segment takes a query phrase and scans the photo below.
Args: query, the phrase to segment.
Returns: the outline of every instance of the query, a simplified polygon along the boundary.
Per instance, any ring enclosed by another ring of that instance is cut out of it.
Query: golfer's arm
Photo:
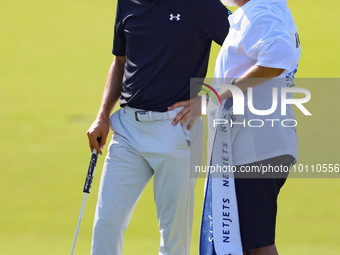
[[[273,68],[269,68],[255,65],[251,67],[241,76],[242,77],[236,79],[234,85],[238,87],[245,93],[248,87],[254,87],[263,83],[264,82],[276,77],[280,75],[284,70],[284,69]],[[226,98],[232,97],[230,90],[221,90],[219,94],[222,100]]]
[[[100,107],[97,118],[109,118],[109,117],[120,97],[122,88],[122,81],[124,72],[124,68],[126,60],[125,56],[115,56],[113,61],[109,70],[103,95]]]

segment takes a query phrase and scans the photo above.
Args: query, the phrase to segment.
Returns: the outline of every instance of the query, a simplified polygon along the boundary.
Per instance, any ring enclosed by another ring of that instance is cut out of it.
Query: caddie
[[[274,86],[280,92],[281,88],[285,88],[294,85],[294,78],[297,71],[301,48],[296,26],[286,0],[221,0],[226,5],[239,7],[233,14],[229,16],[230,30],[216,61],[214,80],[215,85],[228,83],[238,87],[244,93],[245,111],[242,116],[229,114],[232,109],[233,101],[237,100],[230,90],[221,89],[219,93],[223,103],[217,111],[230,121],[234,120],[237,124],[233,126],[213,127],[212,113],[209,120],[209,131],[210,153],[211,162],[216,163],[235,166],[237,168],[232,179],[229,174],[223,174],[224,180],[209,178],[207,184],[202,224],[200,250],[202,255],[213,254],[221,255],[228,254],[237,255],[246,254],[273,255],[278,254],[275,244],[275,232],[277,208],[277,197],[281,188],[286,180],[288,173],[284,172],[266,175],[262,179],[260,174],[251,175],[241,171],[254,167],[259,169],[263,166],[271,167],[282,166],[289,169],[297,160],[297,138],[296,129],[294,125],[295,115],[290,105],[286,106],[286,116],[281,116],[281,94],[278,93],[278,108],[267,116],[260,116],[252,112],[247,105],[250,89],[254,108],[261,110],[271,109]],[[259,120],[274,119],[270,124],[259,126]],[[289,125],[281,125],[282,119],[290,119],[293,124]],[[213,109],[212,104],[209,100],[208,109]],[[236,191],[236,198],[232,193]],[[258,120],[249,123],[250,120]]]
[[[121,255],[125,229],[127,229],[132,212],[143,190],[152,177],[159,229],[161,236],[159,254],[166,255],[190,255],[190,247],[193,217],[194,188],[196,180],[190,177],[190,147],[195,141],[190,140],[190,129],[196,125],[199,132],[203,129],[201,120],[190,122],[188,112],[190,108],[189,103],[184,107],[169,107],[177,102],[188,102],[190,98],[190,77],[204,77],[207,70],[210,49],[212,41],[222,44],[229,30],[228,16],[230,12],[217,0],[118,0],[114,34],[113,51],[114,59],[109,71],[100,108],[96,119],[87,132],[91,150],[95,149],[101,154],[107,138],[110,126],[114,134],[109,146],[102,174],[94,222],[92,245],[92,255]],[[119,100],[121,109],[109,117]],[[97,137],[102,137],[102,143],[99,148]],[[180,122],[172,123],[177,115]]]

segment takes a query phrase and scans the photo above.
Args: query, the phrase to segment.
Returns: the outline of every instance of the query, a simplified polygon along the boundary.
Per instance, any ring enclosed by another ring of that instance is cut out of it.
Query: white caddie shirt
[[[278,87],[278,106],[276,111],[270,115],[260,116],[246,110],[244,115],[246,123],[239,131],[234,141],[232,150],[234,165],[246,164],[286,154],[293,155],[297,161],[297,141],[295,115],[290,105],[286,107],[287,114],[281,117],[280,95],[280,88],[292,85],[297,68],[301,49],[296,27],[286,0],[251,0],[235,11],[235,13],[229,16],[230,30],[216,61],[214,80],[237,78],[254,65],[273,68],[286,69],[277,79],[253,87],[253,106],[259,110],[266,110],[272,107],[272,86]],[[209,131],[209,145],[214,140],[213,133]],[[259,119],[263,121],[264,125],[260,127],[251,127],[248,123],[249,119],[251,125],[256,126],[262,125]],[[245,92],[245,105],[247,105],[248,92]],[[209,119],[209,125],[213,124],[213,120]],[[290,93],[287,98],[291,97]]]

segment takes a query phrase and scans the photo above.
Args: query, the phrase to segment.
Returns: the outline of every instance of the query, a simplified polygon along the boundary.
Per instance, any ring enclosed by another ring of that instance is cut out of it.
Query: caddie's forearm
[[[235,85],[241,88],[241,89],[244,93],[246,91],[248,87],[254,87],[263,83],[280,75],[284,70],[285,69],[271,68],[254,65],[245,72],[240,78],[235,81]]]
[[[108,118],[116,105],[120,98],[122,87],[122,82],[124,71],[125,60],[125,56],[123,57],[119,56],[115,56],[110,68],[108,74],[104,91],[100,108],[98,113],[97,118]]]
[[[272,68],[264,67],[255,65],[251,67],[246,71],[246,72],[234,81],[233,85],[238,87],[245,93],[246,89],[250,87],[254,87],[263,83],[280,75],[284,70],[285,69]],[[230,90],[225,90],[220,92],[220,95],[221,99],[229,98],[232,97]]]

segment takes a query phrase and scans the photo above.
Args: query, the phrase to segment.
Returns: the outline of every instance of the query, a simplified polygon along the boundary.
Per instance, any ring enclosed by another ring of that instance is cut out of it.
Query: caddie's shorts
[[[275,244],[275,234],[277,207],[277,197],[281,188],[285,182],[289,172],[285,172],[284,170],[291,167],[295,162],[294,156],[288,155],[280,156],[248,164],[243,166],[243,172],[248,165],[248,171],[252,165],[253,166],[263,167],[264,166],[272,166],[271,170],[275,173],[268,173],[268,167],[266,170],[265,178],[258,178],[264,175],[261,173],[255,174],[251,173],[249,178],[244,178],[247,176],[244,172],[240,173],[241,166],[236,166],[237,170],[235,174],[235,186],[238,206],[240,229],[243,249],[255,249]],[[275,165],[277,170],[282,169],[277,172],[273,171]]]

